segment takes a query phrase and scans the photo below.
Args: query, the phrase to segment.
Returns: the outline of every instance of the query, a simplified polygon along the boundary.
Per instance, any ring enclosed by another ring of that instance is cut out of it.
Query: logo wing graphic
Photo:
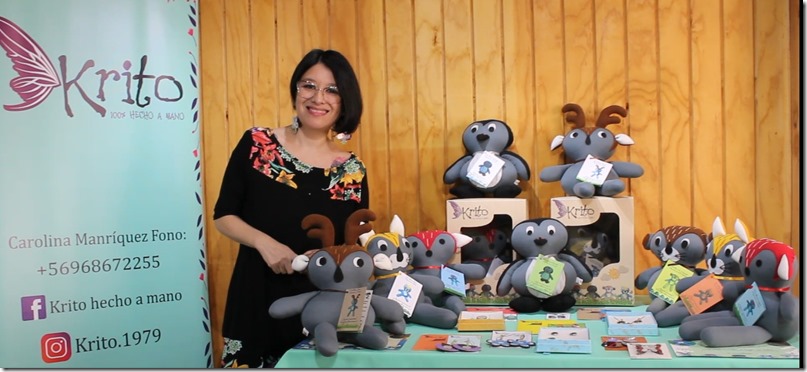
[[[566,211],[565,206],[562,202],[557,200],[553,200],[554,203],[558,209],[558,217],[556,218],[562,218],[566,215]]]
[[[18,104],[2,106],[9,111],[20,111],[32,108],[44,101],[55,87],[61,84],[60,80],[50,60],[38,44],[26,33],[15,24],[4,17],[0,17],[0,45],[6,52],[13,64],[13,69],[20,75],[10,80],[10,87],[22,98],[23,102]]]
[[[453,201],[449,201],[449,203],[451,206],[453,210],[453,219],[455,219],[462,215],[462,208],[454,202]]]

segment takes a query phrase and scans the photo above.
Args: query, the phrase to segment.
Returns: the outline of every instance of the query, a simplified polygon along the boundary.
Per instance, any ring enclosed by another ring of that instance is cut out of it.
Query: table
[[[626,351],[606,351],[600,345],[600,337],[607,334],[605,321],[581,320],[589,330],[592,344],[592,354],[548,354],[536,353],[534,349],[510,348],[494,348],[483,342],[490,337],[490,332],[461,332],[434,328],[413,324],[407,325],[407,333],[412,335],[399,350],[379,350],[341,349],[333,357],[325,357],[313,350],[291,349],[277,363],[276,368],[375,368],[379,369],[400,368],[490,368],[499,369],[522,368],[592,368],[596,369],[613,368],[695,368],[699,369],[728,368],[742,369],[751,368],[802,368],[800,359],[761,359],[694,357],[677,357],[671,349],[672,359],[630,359]],[[411,350],[422,334],[453,334],[457,333],[482,335],[483,344],[482,351],[469,353]],[[648,342],[668,343],[668,339],[678,339],[678,327],[660,328],[660,336],[646,336]],[[519,314],[519,319],[544,319],[546,314],[540,312],[533,314]],[[507,330],[516,330],[517,320],[507,320],[506,324]],[[788,342],[800,349],[800,334]],[[633,311],[645,311],[646,305],[624,308]],[[571,319],[577,319],[574,312]]]

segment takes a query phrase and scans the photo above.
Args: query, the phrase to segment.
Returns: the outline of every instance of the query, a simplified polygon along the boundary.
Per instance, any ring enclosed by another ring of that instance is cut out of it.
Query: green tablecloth
[[[700,369],[723,368],[801,368],[799,359],[759,359],[737,358],[695,357],[677,357],[671,349],[672,359],[630,359],[627,351],[606,351],[600,345],[600,337],[607,334],[605,321],[583,320],[590,333],[592,345],[592,354],[550,354],[536,353],[534,347],[529,349],[515,348],[495,348],[483,343],[490,337],[490,332],[467,332],[467,334],[482,334],[483,346],[480,352],[413,351],[412,348],[422,334],[456,334],[460,331],[439,329],[413,324],[407,325],[407,333],[412,334],[399,350],[377,350],[341,349],[335,356],[325,357],[313,350],[294,349],[287,352],[277,364],[276,368],[375,368],[379,369],[398,368],[492,368],[496,369],[519,368],[592,368],[600,369],[611,368],[695,368]],[[660,336],[646,336],[648,342],[666,343],[669,349],[668,341],[679,338],[677,327],[660,328]],[[520,314],[518,319],[545,319],[545,312],[534,314]],[[800,348],[800,334],[788,342],[796,348]],[[508,320],[506,330],[515,330],[518,321]],[[644,311],[645,305],[624,309],[634,311]],[[574,312],[571,319],[577,319]]]

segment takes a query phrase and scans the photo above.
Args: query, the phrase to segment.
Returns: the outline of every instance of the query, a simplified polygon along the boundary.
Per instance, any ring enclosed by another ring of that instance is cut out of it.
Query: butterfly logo
[[[553,201],[558,210],[558,215],[559,216],[555,217],[559,219],[564,217],[567,213],[567,211],[566,207],[564,203],[558,200],[553,200]]]
[[[452,219],[455,219],[462,215],[462,208],[457,204],[453,201],[451,201],[449,200],[448,202],[451,207],[452,207],[453,211],[453,215]]]
[[[37,43],[24,31],[14,23],[4,17],[0,17],[0,46],[6,51],[6,55],[11,61],[14,69],[19,76],[12,78],[10,82],[11,89],[20,96],[23,102],[16,104],[2,106],[9,111],[23,111],[37,106],[47,98],[54,88],[60,86],[62,83],[47,55]]]

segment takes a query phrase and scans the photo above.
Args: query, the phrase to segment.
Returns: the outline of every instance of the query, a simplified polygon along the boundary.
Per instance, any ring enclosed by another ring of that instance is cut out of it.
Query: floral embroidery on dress
[[[222,368],[249,368],[249,366],[245,364],[239,364],[237,359],[233,358],[237,352],[241,350],[242,346],[242,342],[239,340],[235,340],[224,337],[224,349],[222,353]]]
[[[310,173],[313,167],[299,160],[280,146],[272,136],[272,132],[266,128],[254,127],[252,131],[253,144],[250,154],[254,168],[270,178],[276,181],[296,189],[297,185],[294,181],[295,171],[302,173]],[[354,156],[346,158],[338,158],[330,167],[324,169],[324,175],[329,178],[329,185],[323,190],[330,192],[330,199],[337,200],[361,202],[362,194],[361,185],[366,173],[363,163]]]

